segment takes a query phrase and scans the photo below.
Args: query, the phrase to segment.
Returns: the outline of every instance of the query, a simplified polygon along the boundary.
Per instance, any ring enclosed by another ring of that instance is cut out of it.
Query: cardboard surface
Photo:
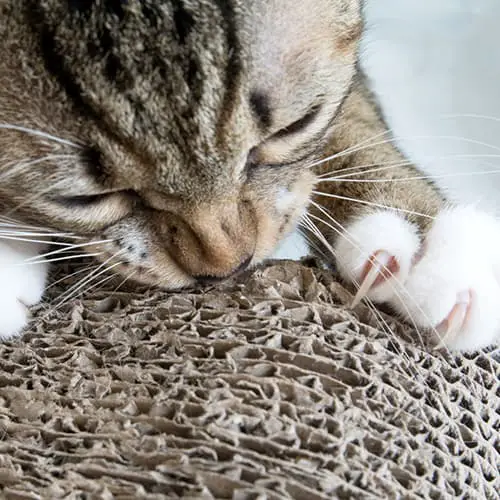
[[[279,499],[500,498],[500,365],[498,351],[455,357],[420,348],[415,332],[384,313],[378,317],[362,304],[353,312],[345,308],[352,296],[327,273],[295,263],[278,263],[216,288],[174,294],[155,291],[117,291],[114,283],[59,305],[63,283],[49,289],[52,302],[38,308],[34,324],[21,341],[0,345],[0,497],[10,499],[55,498],[78,499],[151,499],[190,498]]]

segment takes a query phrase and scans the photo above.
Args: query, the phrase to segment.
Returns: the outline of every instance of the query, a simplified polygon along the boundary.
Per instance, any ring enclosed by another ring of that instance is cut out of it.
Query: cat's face
[[[122,263],[114,268],[143,281],[171,287],[187,286],[205,278],[222,278],[269,255],[281,238],[295,226],[307,205],[315,178],[308,165],[316,158],[332,130],[333,119],[352,79],[360,24],[358,0],[315,0],[151,1],[93,2],[46,0],[35,2],[12,0],[2,6],[3,39],[8,35],[0,68],[0,122],[52,134],[64,142],[11,128],[0,130],[0,201],[4,211],[51,227],[84,235],[91,240],[111,240],[98,248],[106,252],[100,258]],[[21,35],[26,43],[21,48],[17,41]],[[32,33],[24,26],[27,21],[34,27]]]

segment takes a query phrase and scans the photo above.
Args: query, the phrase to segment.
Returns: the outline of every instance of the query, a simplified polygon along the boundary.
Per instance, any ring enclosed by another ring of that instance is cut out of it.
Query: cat
[[[28,307],[42,298],[51,253],[41,246],[49,237],[65,235],[79,242],[71,246],[94,255],[103,267],[137,281],[173,289],[221,281],[266,259],[297,225],[307,232],[312,248],[338,269],[345,281],[360,288],[355,298],[388,304],[425,334],[447,349],[477,349],[496,341],[500,325],[497,261],[483,249],[484,234],[496,234],[496,219],[473,208],[450,205],[439,188],[410,163],[395,146],[358,66],[358,48],[363,29],[360,0],[310,0],[298,3],[292,0],[131,0],[118,2],[109,0],[0,0],[2,47],[0,66],[0,213],[3,217],[0,251],[0,336],[5,339],[17,336],[28,321]]]

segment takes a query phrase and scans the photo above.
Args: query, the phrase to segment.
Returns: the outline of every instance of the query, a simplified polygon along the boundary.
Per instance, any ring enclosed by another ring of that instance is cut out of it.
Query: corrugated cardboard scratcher
[[[416,332],[385,313],[376,314],[363,304],[351,312],[346,306],[353,296],[328,273],[299,263],[283,262],[264,267],[219,287],[180,293],[118,288],[113,282],[61,303],[63,287],[71,286],[71,278],[50,288],[47,302],[35,310],[33,324],[22,340],[0,345],[0,499],[234,499],[238,500],[291,499],[500,499],[500,356],[498,350],[458,356],[423,348]]]

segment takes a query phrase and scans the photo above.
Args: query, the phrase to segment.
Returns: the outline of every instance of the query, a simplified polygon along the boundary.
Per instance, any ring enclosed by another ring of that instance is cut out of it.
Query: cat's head
[[[115,268],[127,273],[133,270],[137,279],[170,287],[186,286],[208,278],[225,278],[244,266],[267,258],[281,238],[294,227],[307,206],[315,178],[308,165],[316,158],[331,131],[334,117],[352,79],[360,24],[358,0],[155,0],[148,1],[12,0],[2,5],[3,58],[0,62],[0,121],[7,126],[0,130],[0,200],[3,210],[30,221],[83,235],[90,240],[112,239],[99,248],[106,252],[99,258],[123,262]]]

